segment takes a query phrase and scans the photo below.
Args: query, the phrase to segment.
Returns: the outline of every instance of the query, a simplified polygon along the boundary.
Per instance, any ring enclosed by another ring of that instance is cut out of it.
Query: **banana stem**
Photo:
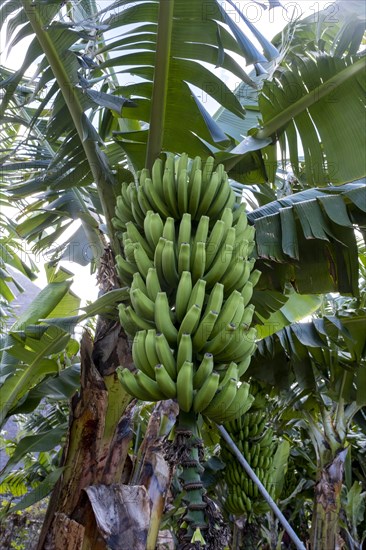
[[[299,538],[267,491],[240,451],[237,447],[224,427],[220,425],[221,426],[217,426],[218,430],[225,441],[228,445],[232,452],[247,474],[257,486],[259,491],[282,525],[298,550],[306,550],[304,545]]]
[[[192,412],[186,413],[180,411],[176,428],[176,445],[182,452],[181,464],[182,470],[180,476],[185,494],[183,498],[187,506],[187,511],[183,519],[187,526],[182,534],[183,541],[190,541],[197,527],[204,531],[208,527],[205,516],[205,509],[207,505],[204,499],[205,491],[201,479],[201,475],[203,471],[203,467],[201,466],[202,442],[199,436],[197,425],[197,415]]]

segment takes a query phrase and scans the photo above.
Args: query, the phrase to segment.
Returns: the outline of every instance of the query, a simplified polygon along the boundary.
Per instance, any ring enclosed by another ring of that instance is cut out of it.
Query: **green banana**
[[[215,311],[220,312],[223,303],[224,295],[224,286],[220,283],[216,283],[212,289],[209,296],[205,309],[203,316],[205,316],[211,311]]]
[[[175,178],[175,171],[174,166],[168,167],[166,166],[164,172],[162,180],[163,188],[163,192],[165,203],[167,204],[171,214],[175,219],[179,219],[179,213],[177,201],[176,187]],[[169,156],[166,161],[166,165],[169,161]],[[174,158],[173,163],[174,165]]]
[[[193,339],[193,346],[196,352],[200,352],[207,342],[211,334],[213,328],[217,320],[218,316],[218,311],[209,311],[206,315],[202,316],[201,320],[195,332]]]
[[[147,273],[146,280],[146,293],[149,298],[153,301],[155,302],[158,292],[161,292],[161,288],[156,268],[149,268]]]
[[[165,292],[158,292],[155,303],[155,324],[159,332],[162,332],[165,336],[171,346],[175,347],[177,340],[178,336],[178,332],[172,321],[171,316],[171,312],[167,296]]]
[[[134,374],[133,374],[126,368],[119,367],[116,369],[118,378],[120,381],[124,389],[133,397],[140,400],[147,401],[152,401],[150,393],[144,389],[138,384]]]
[[[177,393],[177,388],[175,383],[170,376],[168,372],[162,364],[155,365],[155,375],[156,381],[160,389],[168,399],[172,399],[176,397]]]
[[[167,340],[163,333],[157,333],[155,339],[155,347],[159,362],[163,364],[169,375],[175,382],[177,374],[176,362],[173,353]]]
[[[193,334],[195,331],[199,323],[201,312],[201,307],[197,304],[193,304],[187,312],[182,321],[180,325],[177,337],[178,343],[180,342],[181,338],[184,333]]]
[[[178,256],[178,272],[180,276],[184,271],[190,271],[191,259],[191,247],[189,243],[182,243],[180,246]]]
[[[160,360],[156,350],[156,329],[151,329],[146,332],[145,341],[145,352],[149,362],[152,368],[153,368],[160,363]]]
[[[197,280],[192,288],[187,307],[187,311],[188,310],[195,304],[202,308],[203,306],[204,301],[205,297],[206,281],[202,279],[198,279],[200,280]]]
[[[146,195],[150,203],[153,207],[153,209],[159,213],[161,217],[165,219],[171,215],[164,201],[157,190],[154,186],[150,178],[146,178],[143,185]]]
[[[189,200],[188,209],[191,214],[193,220],[195,219],[200,200],[202,187],[202,172],[200,169],[196,169],[193,173],[193,176],[191,175],[189,187]]]
[[[193,348],[191,335],[187,333],[183,333],[180,339],[177,351],[176,368],[178,373],[185,360],[186,361],[192,362]]]
[[[136,371],[135,378],[139,387],[143,390],[150,394],[150,401],[159,401],[165,399],[165,396],[162,390],[159,386],[157,382],[146,375],[141,371]]]
[[[140,244],[136,243],[134,251],[134,256],[137,267],[142,276],[146,279],[147,274],[148,270],[150,267],[154,267],[154,265],[152,261],[148,256]]]
[[[232,208],[235,202],[235,195],[229,184],[227,175],[222,177],[221,184],[207,212],[207,215],[211,218],[218,218],[225,208]]]
[[[154,250],[158,243],[161,236],[162,236],[163,232],[164,225],[162,220],[159,214],[150,210],[145,214],[144,225],[144,234],[152,250]]]
[[[193,252],[191,256],[191,269],[193,283],[199,279],[202,278],[205,272],[206,258],[206,253],[205,249],[206,245],[205,242],[197,242],[193,248]]]
[[[189,412],[192,406],[194,393],[193,390],[193,362],[185,361],[181,367],[178,373],[176,387],[177,385],[177,398],[179,406],[184,412]]]
[[[191,240],[191,233],[192,229],[191,224],[191,214],[187,213],[184,213],[181,219],[178,232],[178,250],[179,250],[182,243],[186,243],[190,244]]]
[[[236,380],[232,377],[221,390],[220,392],[215,395],[210,404],[203,412],[204,415],[209,417],[212,421],[222,422],[226,417],[227,412],[230,408],[236,396],[237,392],[237,384]]]
[[[160,285],[162,288],[166,288],[166,282],[164,277],[163,268],[163,260],[162,258],[163,252],[165,245],[166,239],[162,237],[160,237],[159,241],[155,249],[154,258],[154,266],[155,266]]]
[[[162,252],[162,269],[164,278],[167,284],[168,288],[175,288],[179,280],[179,275],[177,269],[175,253],[175,247],[173,242],[169,240],[166,240]]]
[[[193,381],[193,385],[194,389],[198,389],[210,375],[212,373],[214,366],[213,355],[209,353],[205,353],[201,362],[196,371],[194,375]]]
[[[181,274],[177,289],[175,302],[175,306],[177,321],[181,322],[185,315],[187,311],[188,302],[192,292],[192,280],[190,271],[183,271]]]
[[[205,185],[196,214],[197,218],[207,213],[219,188],[220,181],[219,176],[217,172],[213,172],[210,179],[209,183]]]
[[[214,337],[224,329],[232,320],[241,302],[241,294],[237,291],[233,291],[229,297],[226,300],[224,304],[219,313],[218,319],[212,332],[212,337]]]
[[[168,217],[165,221],[163,229],[163,234],[162,236],[166,239],[175,242],[176,235],[175,234],[175,222],[173,218],[172,217]]]
[[[214,162],[215,162],[214,158],[211,156],[207,158],[202,171],[202,178],[203,184],[205,187],[209,184],[214,167]]]
[[[130,291],[130,297],[132,305],[135,311],[140,317],[149,321],[154,321],[155,310],[155,306],[154,302],[139,289],[137,288]]]
[[[138,271],[133,275],[133,279],[131,283],[131,290],[139,289],[141,291],[146,295],[148,295],[147,288],[146,284],[141,275]]]
[[[183,216],[188,210],[188,182],[187,169],[183,168],[178,171],[177,176],[178,184],[177,188],[178,192],[178,208],[180,216]]]
[[[206,271],[210,268],[216,257],[220,249],[225,238],[226,229],[223,220],[218,220],[214,225],[210,233],[206,242]]]
[[[144,237],[138,230],[133,222],[127,222],[126,224],[126,228],[127,234],[129,239],[131,239],[131,242],[140,244],[150,259],[153,258],[153,249],[148,242]]]
[[[142,371],[153,379],[155,378],[154,370],[151,365],[145,350],[145,342],[147,331],[140,331],[135,334],[132,346],[132,356],[134,364],[136,368]]]
[[[194,397],[193,402],[193,410],[197,413],[201,412],[207,408],[211,402],[218,388],[219,382],[219,374],[213,371],[197,391]]]

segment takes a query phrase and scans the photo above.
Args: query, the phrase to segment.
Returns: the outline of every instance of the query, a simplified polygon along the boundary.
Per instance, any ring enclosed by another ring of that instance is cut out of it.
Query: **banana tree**
[[[54,243],[75,218],[82,224],[54,258],[69,254],[76,240],[92,248],[94,261],[100,264],[100,277],[104,282],[102,291],[107,292],[119,284],[115,276],[113,254],[120,252],[121,244],[111,223],[121,180],[132,181],[144,166],[151,167],[153,161],[162,151],[207,156],[214,151],[217,159],[224,158],[234,177],[241,162],[247,175],[260,165],[262,181],[265,174],[261,149],[268,146],[276,131],[282,130],[298,114],[288,109],[279,120],[272,111],[265,120],[262,135],[231,151],[238,142],[233,132],[223,132],[220,126],[208,113],[197,94],[197,89],[208,93],[239,119],[244,119],[244,111],[239,101],[205,64],[218,65],[250,85],[255,85],[231,55],[238,54],[248,63],[262,63],[276,55],[278,51],[256,32],[265,54],[259,52],[216,2],[119,2],[99,11],[92,2],[61,7],[56,4],[30,3],[25,0],[20,5],[3,1],[2,12],[15,46],[24,36],[33,37],[22,67],[14,73],[3,71],[2,113],[14,116],[7,124],[30,128],[19,148],[29,162],[22,167],[24,179],[6,190],[12,198],[29,200],[17,231],[24,237],[36,241],[37,250],[43,250]],[[66,469],[54,492],[39,547],[43,547],[65,528],[76,545],[83,539],[86,547],[103,547],[88,500],[82,489],[99,481],[110,484],[119,481],[128,450],[130,434],[123,417],[129,399],[116,379],[115,369],[120,364],[127,366],[132,363],[129,343],[116,320],[100,319],[93,351],[91,343],[85,338],[82,349],[82,387],[80,398],[73,403],[74,418],[64,462]],[[341,76],[350,82],[340,100],[358,107],[361,94],[350,89],[360,62],[340,67],[331,63],[330,80],[344,69]],[[4,170],[11,176],[20,166],[6,150]],[[277,287],[277,295],[271,297],[274,312],[286,301]],[[26,77],[26,70],[40,57],[35,81]],[[312,64],[308,66],[315,76],[316,91],[323,78]],[[323,292],[314,279],[309,292]],[[345,157],[344,174],[348,165],[352,177],[353,162]],[[301,98],[299,109],[308,109],[308,101]],[[282,82],[270,83],[274,90],[281,89]],[[334,223],[346,226],[339,214]],[[145,502],[145,497],[137,492],[132,496]],[[307,129],[299,128],[300,135],[305,139]],[[327,120],[321,119],[318,124],[323,130]],[[329,246],[334,254],[337,238]],[[347,279],[347,292],[355,289]],[[312,146],[319,151],[323,148],[316,142]],[[39,172],[40,160],[47,168]],[[152,534],[148,544],[155,545]],[[138,78],[131,83],[131,73]],[[264,318],[270,313],[263,308]],[[78,261],[86,261],[81,253]],[[355,121],[358,130],[361,119]]]

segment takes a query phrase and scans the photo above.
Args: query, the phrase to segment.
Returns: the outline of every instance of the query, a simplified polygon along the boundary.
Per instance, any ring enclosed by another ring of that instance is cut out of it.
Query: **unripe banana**
[[[235,195],[229,184],[227,176],[224,175],[222,178],[221,184],[217,192],[215,197],[212,202],[210,207],[207,212],[208,216],[213,219],[218,218],[224,209],[229,207],[231,210],[235,202]]]
[[[139,330],[148,330],[154,327],[153,322],[151,322],[145,319],[140,318],[131,306],[127,306],[126,310],[125,311],[130,318],[131,321],[135,324],[136,328],[135,332],[133,334]]]
[[[205,316],[211,311],[215,311],[220,312],[223,303],[224,293],[224,286],[220,283],[216,283],[211,291],[205,308],[204,315]]]
[[[179,213],[177,201],[177,194],[175,178],[175,171],[174,166],[170,167],[166,166],[164,172],[162,180],[163,186],[163,192],[165,203],[167,204],[171,214],[175,219],[179,219]],[[168,163],[168,157],[166,163]],[[174,165],[174,158],[173,163]]]
[[[133,374],[126,368],[119,367],[116,369],[118,378],[126,392],[133,397],[140,400],[147,401],[152,401],[150,393],[145,390],[138,384],[134,374]]]
[[[249,410],[254,400],[253,396],[249,394],[250,385],[244,382],[239,386],[237,390],[236,395],[230,406],[221,417],[221,422],[227,422],[240,417],[248,410]]]
[[[209,183],[203,186],[203,191],[201,196],[200,203],[197,210],[197,218],[207,213],[219,188],[220,181],[219,180],[219,176],[217,172],[213,172],[210,179]]]
[[[200,169],[196,169],[193,173],[192,171],[189,186],[189,202],[188,209],[191,214],[193,220],[195,219],[197,211],[200,201],[202,186],[202,172]]]
[[[194,282],[201,278],[205,274],[206,258],[206,253],[205,249],[206,245],[205,242],[197,242],[193,248],[193,252],[191,256],[191,265],[192,281]]]
[[[202,215],[199,220],[199,222],[197,226],[194,238],[194,243],[201,242],[202,242],[206,243],[208,235],[209,229],[210,218],[208,216]]]
[[[179,343],[181,338],[184,333],[193,334],[195,331],[199,323],[201,312],[201,307],[195,303],[187,312],[182,321],[178,333],[177,338]]]
[[[146,217],[147,212],[152,211],[153,207],[150,203],[144,189],[140,184],[137,190],[137,198],[140,208],[145,214]]]
[[[158,292],[161,292],[161,288],[156,268],[149,268],[147,273],[146,280],[146,293],[149,298],[154,302],[155,302]]]
[[[229,230],[233,225],[233,212],[231,208],[225,208],[222,213],[220,218],[224,223],[227,230]],[[235,227],[235,231],[236,233],[236,229]]]
[[[208,417],[215,421],[221,422],[225,419],[226,413],[229,409],[235,398],[237,393],[237,382],[233,377],[223,387],[220,392],[216,394],[207,408],[203,410],[203,414]]]
[[[147,273],[149,268],[154,267],[154,265],[152,261],[148,256],[141,245],[137,243],[134,250],[134,256],[137,267],[142,276],[146,279]]]
[[[135,272],[135,270],[131,265],[131,264],[124,259],[121,255],[117,255],[115,258],[116,262],[116,267],[118,275],[121,281],[126,284],[131,284],[133,276]]]
[[[219,374],[214,372],[204,381],[204,382],[195,395],[193,401],[193,410],[197,413],[201,412],[207,408],[211,402],[218,388],[219,382]]]
[[[135,335],[132,346],[132,357],[136,368],[142,371],[148,376],[153,379],[155,378],[155,374],[154,370],[146,353],[145,344],[146,336],[148,331],[139,331]]]
[[[167,286],[164,275],[163,270],[163,257],[162,259],[163,252],[165,245],[166,239],[162,237],[160,237],[159,241],[155,249],[154,258],[154,266],[155,266],[159,281],[160,285],[162,288],[166,288]]]
[[[203,306],[205,297],[206,281],[202,279],[198,279],[195,283],[192,289],[188,302],[187,306],[187,310],[188,310],[195,304],[199,306],[201,309]],[[192,281],[193,283],[193,278]]]
[[[192,342],[191,334],[183,333],[180,339],[177,352],[176,367],[178,373],[185,361],[192,362],[193,349]]]
[[[175,234],[175,222],[173,218],[172,217],[168,217],[165,221],[163,230],[163,234],[162,236],[166,239],[175,242],[176,235]]]
[[[161,217],[165,219],[171,215],[164,201],[157,190],[154,186],[150,178],[146,178],[143,185],[145,192],[150,204],[153,206],[153,210],[158,212],[161,216]]]
[[[256,330],[253,326],[252,328],[245,332],[238,332],[238,337],[231,339],[229,343],[221,353],[216,354],[216,359],[220,361],[222,360],[233,361],[237,361],[253,353],[256,347],[255,340],[256,334]]]
[[[213,328],[217,320],[218,316],[218,311],[210,311],[202,317],[200,322],[195,332],[193,339],[193,345],[196,352],[200,352],[207,342],[211,334]]]
[[[211,268],[205,273],[204,277],[207,283],[208,288],[212,287],[217,282],[221,282],[222,278],[229,266],[233,255],[233,248],[230,244],[224,247],[226,248],[221,248]]]
[[[191,216],[189,213],[185,213],[182,217],[180,223],[178,233],[178,249],[179,251],[181,245],[183,242],[188,243],[190,244],[191,240]]]
[[[238,375],[238,366],[235,362],[231,362],[226,369],[223,377],[220,381],[219,389],[221,390],[229,381],[230,379],[234,379],[237,383],[239,378]]]
[[[150,399],[152,401],[159,401],[165,399],[165,396],[163,392],[159,387],[159,386],[155,380],[153,380],[141,371],[136,371],[138,372],[134,375],[138,385],[151,396]]]
[[[215,162],[214,158],[211,156],[207,158],[202,171],[202,178],[204,187],[205,187],[209,184],[214,167],[214,162]]]
[[[184,271],[190,271],[191,259],[191,247],[189,243],[185,243],[183,242],[180,246],[178,254],[178,272],[180,276]]]
[[[133,222],[127,222],[126,225],[127,234],[131,242],[140,244],[150,259],[154,258],[153,257],[153,249],[148,242],[144,237],[138,230]]]
[[[156,189],[159,189],[162,185],[163,172],[164,168],[164,163],[162,159],[158,158],[157,158],[153,164],[151,171],[151,177],[153,184]]]
[[[155,324],[159,332],[162,332],[165,336],[171,346],[175,347],[177,342],[178,332],[171,319],[171,312],[167,296],[165,292],[159,292],[156,298],[155,305]]]
[[[181,322],[185,315],[187,311],[188,304],[192,291],[192,284],[191,273],[188,271],[183,271],[180,278],[177,289],[176,296],[175,304],[177,321]]]
[[[249,327],[252,321],[252,320],[254,313],[255,308],[253,304],[250,304],[246,306],[241,320],[241,324],[245,326],[245,327]]]
[[[159,214],[149,210],[146,214],[144,222],[144,233],[149,244],[152,250],[155,250],[161,236],[162,236],[164,227],[163,222]]]
[[[135,274],[134,272],[133,279],[131,285],[131,290],[135,290],[138,289],[148,296],[147,288],[145,283],[140,273],[136,272]]]
[[[173,242],[166,239],[164,247],[162,251],[162,269],[165,281],[166,281],[168,288],[175,288],[179,280],[179,275],[177,269],[175,253],[175,247]]]
[[[168,372],[162,364],[155,365],[155,373],[156,381],[160,389],[164,394],[166,398],[171,399],[176,398],[177,390],[175,382],[173,381]]]
[[[175,381],[177,375],[176,362],[172,351],[166,338],[164,334],[157,332],[155,340],[155,347],[159,362],[163,364],[168,373],[171,378]]]
[[[225,238],[226,232],[226,228],[224,223],[222,220],[218,220],[214,225],[210,233],[206,242],[206,271],[210,268],[216,257],[220,249]]]
[[[132,305],[136,313],[141,317],[149,321],[154,321],[155,310],[155,306],[154,302],[147,297],[141,290],[136,288],[130,292],[130,296]]]
[[[152,368],[153,368],[160,363],[160,360],[156,350],[156,329],[151,329],[146,332],[145,343],[145,351],[149,362]]]
[[[245,373],[249,367],[250,365],[251,360],[251,356],[250,355],[238,363],[238,378],[241,379],[241,378]]]
[[[192,406],[194,393],[193,390],[193,362],[186,361],[182,366],[179,371],[177,377],[177,398],[179,406],[184,412],[189,412]]]
[[[134,336],[138,330],[138,329],[133,321],[127,311],[127,306],[124,305],[126,304],[119,304],[118,307],[119,313],[119,317],[121,325],[124,329],[127,334],[131,336]]]
[[[178,199],[178,208],[180,216],[183,216],[188,210],[188,179],[187,170],[184,168],[180,169],[180,171],[178,167],[177,179]]]
[[[261,270],[260,272],[257,268],[256,270],[252,271],[251,276],[250,274],[249,280],[255,287],[259,280],[261,275]]]
[[[232,320],[241,302],[241,293],[237,291],[233,291],[229,297],[226,300],[220,312],[218,317],[217,322],[212,332],[212,337],[214,337],[222,331]]]
[[[209,353],[205,353],[201,362],[196,371],[194,375],[193,381],[193,385],[194,389],[199,388],[210,375],[212,373],[214,365],[213,355]]]

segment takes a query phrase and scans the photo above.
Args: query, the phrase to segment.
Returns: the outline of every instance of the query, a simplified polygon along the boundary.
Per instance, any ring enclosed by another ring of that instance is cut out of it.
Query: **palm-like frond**
[[[334,291],[358,295],[358,251],[355,227],[360,227],[363,231],[366,224],[366,186],[364,182],[358,182],[336,187],[313,188],[281,199],[268,204],[248,214],[249,220],[256,225],[256,251],[258,259],[258,268],[263,272],[260,284],[265,288],[282,289],[286,283],[291,283],[299,293],[320,293]]]
[[[354,401],[360,406],[365,406],[365,376],[366,370],[365,359],[366,345],[364,328],[366,320],[366,316],[364,310],[351,316],[333,317],[326,317],[307,323],[294,324],[258,342],[258,347],[251,364],[248,374],[253,376],[279,389],[286,389],[296,382],[301,390],[329,393],[335,402],[341,397],[347,403]]]

